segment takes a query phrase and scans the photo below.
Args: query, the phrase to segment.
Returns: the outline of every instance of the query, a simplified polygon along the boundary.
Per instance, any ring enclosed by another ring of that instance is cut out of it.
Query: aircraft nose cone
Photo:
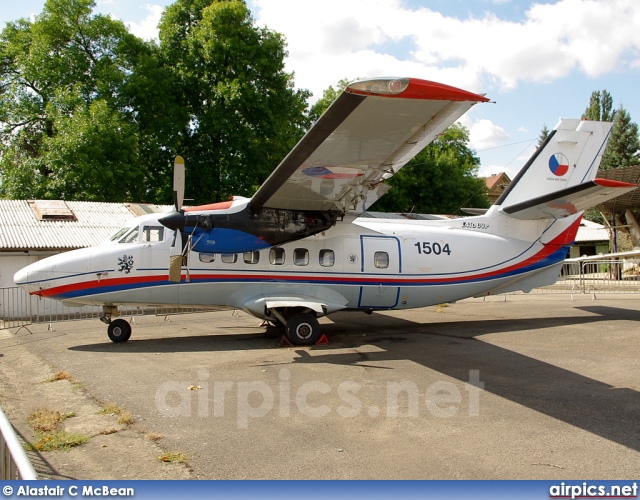
[[[29,294],[38,291],[38,285],[33,283],[33,264],[32,264],[21,269],[14,274],[14,284]]]
[[[25,285],[28,281],[28,277],[29,273],[27,267],[21,269],[14,274],[14,282],[17,286],[21,286]]]
[[[160,223],[169,229],[174,230],[180,230],[184,228],[185,221],[184,220],[184,214],[178,211],[174,211],[158,219]]]

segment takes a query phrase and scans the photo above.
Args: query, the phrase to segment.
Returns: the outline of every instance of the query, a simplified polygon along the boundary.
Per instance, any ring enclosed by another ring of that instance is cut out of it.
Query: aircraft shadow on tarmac
[[[640,392],[629,388],[619,388],[478,339],[482,335],[503,332],[523,333],[534,330],[607,321],[640,319],[640,314],[636,311],[603,306],[577,308],[595,315],[583,317],[529,318],[499,320],[448,321],[424,324],[382,315],[374,315],[368,319],[360,315],[344,314],[335,317],[336,323],[323,325],[323,331],[332,342],[327,346],[297,349],[294,363],[365,366],[384,369],[384,361],[409,360],[463,382],[469,382],[469,370],[478,370],[486,391],[640,452]],[[115,346],[105,343],[71,347],[72,350],[108,352],[170,352],[221,351],[243,349],[264,349],[277,343],[279,333],[267,334],[246,334],[164,338],[140,340],[124,346]],[[380,351],[363,353],[344,350],[363,345],[376,345]],[[323,349],[321,357],[312,355],[315,349]]]

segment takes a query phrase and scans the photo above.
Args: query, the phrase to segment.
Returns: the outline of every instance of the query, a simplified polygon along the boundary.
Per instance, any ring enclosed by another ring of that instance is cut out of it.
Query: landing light
[[[380,78],[376,79],[361,80],[353,83],[348,86],[348,89],[357,93],[386,94],[384,95],[394,94],[398,94],[406,90],[409,84],[409,79],[405,78],[400,79],[394,78]]]

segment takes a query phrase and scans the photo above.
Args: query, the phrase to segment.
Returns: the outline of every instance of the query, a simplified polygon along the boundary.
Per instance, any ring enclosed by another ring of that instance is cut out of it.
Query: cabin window
[[[233,253],[224,253],[222,254],[221,255],[221,261],[224,263],[228,264],[232,264],[237,262],[237,254]]]
[[[120,229],[109,239],[112,241],[116,241],[121,238],[124,234],[130,230],[130,227],[124,227]]]
[[[164,227],[160,226],[144,226],[142,233],[142,242],[156,242],[163,241],[164,237]]]
[[[384,269],[388,268],[389,264],[389,256],[387,252],[379,251],[374,253],[374,264],[376,268]]]
[[[244,252],[243,257],[244,263],[249,264],[258,264],[260,255],[259,251],[252,251],[248,252]]]
[[[309,253],[307,249],[301,248],[296,248],[294,251],[294,264],[297,266],[307,266],[309,262]]]
[[[215,254],[211,253],[200,253],[199,256],[199,260],[204,263],[210,263],[215,261]]]
[[[271,247],[269,255],[269,260],[271,265],[283,265],[285,262],[285,250],[280,247]]]
[[[133,229],[119,242],[122,243],[138,243],[138,239],[139,231],[137,227]]]
[[[321,266],[326,267],[330,267],[334,265],[335,261],[335,254],[333,250],[326,249],[322,249],[319,253],[319,262]]]

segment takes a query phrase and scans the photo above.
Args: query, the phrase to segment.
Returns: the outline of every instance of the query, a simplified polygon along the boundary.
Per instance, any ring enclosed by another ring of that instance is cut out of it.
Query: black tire
[[[298,313],[289,318],[286,328],[286,334],[291,343],[295,345],[306,346],[315,344],[317,342],[321,335],[320,327],[316,317],[308,313]]]
[[[130,338],[132,330],[131,326],[126,320],[122,319],[114,319],[109,325],[107,329],[107,333],[111,341],[118,343],[119,342],[126,342]]]

